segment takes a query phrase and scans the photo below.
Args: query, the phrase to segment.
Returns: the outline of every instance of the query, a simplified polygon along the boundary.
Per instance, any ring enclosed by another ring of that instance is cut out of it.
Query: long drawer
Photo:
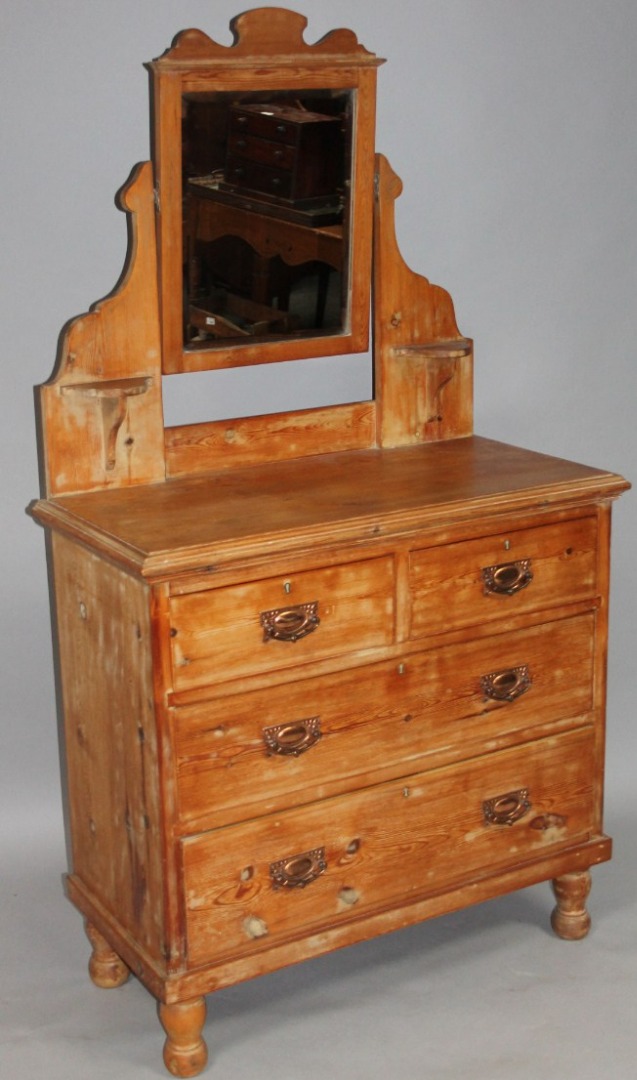
[[[588,838],[593,826],[593,729],[581,728],[565,734],[404,779],[399,779],[329,800],[192,837],[182,841],[188,963],[193,966],[254,950],[256,939],[271,944],[411,900],[536,859]]]
[[[178,814],[184,830],[226,823],[358,787],[364,777],[400,775],[423,768],[427,758],[438,754],[437,760],[455,760],[473,747],[475,753],[517,736],[518,742],[533,726],[570,719],[573,725],[592,710],[592,676],[594,620],[593,613],[457,646],[447,646],[394,661],[172,709],[172,717],[178,792]]]
[[[170,606],[173,683],[175,690],[186,690],[213,682],[298,667],[310,661],[390,644],[394,638],[394,565],[392,557],[380,557],[362,561],[301,572],[286,579],[278,577],[171,598]]]
[[[470,626],[592,598],[596,590],[596,553],[597,523],[595,517],[585,517],[529,529],[505,531],[471,540],[415,551],[410,556],[410,578],[412,597],[412,637],[418,638],[456,628]]]

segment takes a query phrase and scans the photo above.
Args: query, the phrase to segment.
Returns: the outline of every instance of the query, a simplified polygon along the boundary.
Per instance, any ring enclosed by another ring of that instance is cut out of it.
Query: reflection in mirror
[[[184,346],[188,351],[223,344],[342,333],[349,331],[348,282],[351,201],[353,91],[307,90],[272,92],[192,92],[182,95],[182,138]]]

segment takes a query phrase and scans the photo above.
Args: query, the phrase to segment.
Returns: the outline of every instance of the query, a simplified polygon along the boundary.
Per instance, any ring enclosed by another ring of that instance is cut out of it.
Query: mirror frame
[[[303,39],[307,18],[282,8],[259,8],[240,15],[230,23],[234,41],[228,46],[219,44],[199,30],[185,30],[178,35],[167,52],[147,65],[151,73],[154,120],[153,157],[158,230],[160,305],[162,329],[162,369],[164,374],[207,370],[365,351],[369,345],[372,231],[374,187],[374,141],[377,67],[382,61],[361,46],[352,30],[335,30],[310,46]],[[355,102],[352,141],[352,176],[348,262],[348,325],[333,334],[280,337],[271,341],[235,344],[214,342],[201,349],[185,348],[183,333],[183,217],[181,116],[183,95],[192,93],[324,90],[352,91]]]

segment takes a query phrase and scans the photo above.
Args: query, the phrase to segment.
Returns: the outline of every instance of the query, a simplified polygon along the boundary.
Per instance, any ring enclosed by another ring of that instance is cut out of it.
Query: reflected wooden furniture
[[[292,106],[273,103],[236,105],[230,111],[228,150],[225,174],[226,182],[238,188],[265,194],[276,202],[295,207],[322,206],[330,199],[338,203],[337,192],[342,180],[341,119]]]
[[[215,295],[214,291],[199,302],[190,302],[187,315],[189,332],[196,339],[207,335],[215,338],[244,337],[266,335],[282,328],[286,331],[293,329],[296,320],[286,311],[276,309],[249,299],[225,292],[221,292]]]
[[[258,200],[233,196],[203,182],[191,181],[187,188],[185,219],[185,243],[190,295],[197,295],[199,274],[198,243],[210,243],[228,236],[235,237],[245,242],[255,252],[255,266],[252,282],[252,299],[261,305],[270,302],[270,261],[278,256],[287,266],[294,267],[311,262],[321,263],[324,268],[342,272],[344,255],[343,228],[342,223],[315,224],[310,213],[296,212],[294,217],[283,216],[282,207],[258,205]],[[318,276],[320,282],[316,310],[316,327],[322,327],[327,289],[327,276],[324,272]]]
[[[188,189],[187,233],[190,238],[210,242],[227,235],[240,237],[266,259],[278,256],[292,266],[311,261],[324,262],[336,270],[341,270],[343,261],[343,226],[338,223],[316,225],[310,220],[291,220],[276,213],[276,207],[269,214],[246,199],[231,202],[216,191],[195,182],[189,182]],[[256,301],[268,299],[264,294],[255,296]]]
[[[93,982],[112,989],[133,972],[159,1001],[166,1066],[175,1076],[195,1076],[206,1064],[205,995],[221,987],[541,881],[554,880],[556,934],[572,940],[587,934],[589,870],[612,854],[602,817],[611,502],[629,485],[615,474],[480,438],[472,432],[472,345],[458,330],[449,295],[405,267],[396,245],[392,218],[401,183],[379,156],[374,229],[376,398],[353,405],[164,430],[161,409],[161,357],[152,166],[139,168],[121,197],[132,223],[131,261],[119,291],[66,328],[56,372],[40,393],[45,490],[32,513],[48,530],[52,552],[72,855],[67,892],[88,923]]]

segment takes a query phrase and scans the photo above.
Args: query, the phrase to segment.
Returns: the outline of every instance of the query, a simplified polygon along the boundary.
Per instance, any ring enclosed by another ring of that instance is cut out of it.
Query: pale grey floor
[[[594,927],[585,942],[564,943],[553,936],[547,924],[553,898],[546,884],[210,996],[206,1036],[212,1057],[206,1075],[219,1080],[413,1080],[633,1080],[637,1075],[637,962],[635,874],[637,804],[632,799],[631,760],[611,743],[607,829],[615,836],[615,860],[595,870],[590,905]],[[135,980],[115,992],[96,989],[85,974],[89,951],[79,916],[63,897],[59,878],[65,856],[59,821],[52,815],[47,825],[4,846],[0,895],[1,958],[0,1077],[21,1080],[127,1080],[166,1076],[161,1059],[162,1038],[151,997]]]

